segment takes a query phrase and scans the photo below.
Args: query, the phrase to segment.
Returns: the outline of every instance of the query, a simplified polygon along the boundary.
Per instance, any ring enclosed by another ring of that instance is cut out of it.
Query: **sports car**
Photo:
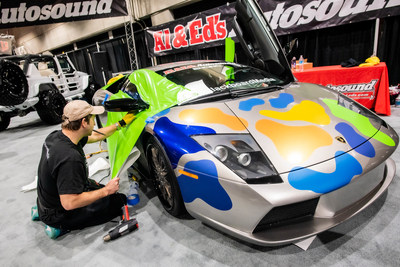
[[[104,102],[108,113],[107,123],[111,124],[122,117],[126,112],[135,112],[137,117],[131,125],[109,138],[108,143],[113,176],[132,163],[130,154],[134,147],[142,153],[133,166],[141,177],[152,182],[157,195],[166,211],[177,217],[187,213],[203,222],[245,241],[264,246],[280,245],[299,241],[327,230],[352,217],[372,203],[385,192],[395,175],[395,163],[389,158],[398,146],[399,138],[395,131],[374,113],[347,97],[333,90],[317,85],[296,82],[276,38],[266,22],[261,24],[268,33],[264,34],[260,31],[246,31],[247,39],[259,40],[253,37],[262,34],[268,51],[252,54],[261,56],[261,61],[255,58],[255,67],[222,61],[195,61],[172,63],[134,71],[104,88],[111,95],[109,100]],[[259,8],[254,1],[237,1],[238,25],[256,19]],[[252,48],[261,49],[256,43]]]

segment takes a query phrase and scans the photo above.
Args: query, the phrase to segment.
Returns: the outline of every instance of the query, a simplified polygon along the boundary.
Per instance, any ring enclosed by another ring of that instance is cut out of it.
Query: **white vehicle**
[[[49,55],[30,54],[28,55],[8,56],[1,59],[0,64],[0,131],[6,129],[10,122],[11,117],[17,116],[23,116],[36,109],[40,118],[45,122],[51,124],[55,124],[60,123],[63,109],[67,101],[83,98],[91,99],[94,89],[89,86],[89,75],[83,72],[77,71],[69,59],[66,55],[53,56]]]

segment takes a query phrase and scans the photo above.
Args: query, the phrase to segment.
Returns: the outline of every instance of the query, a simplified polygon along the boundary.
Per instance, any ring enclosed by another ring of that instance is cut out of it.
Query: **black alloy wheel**
[[[186,214],[186,209],[185,209],[182,197],[178,183],[170,162],[168,159],[164,150],[156,138],[152,137],[150,141],[147,145],[146,152],[147,158],[149,165],[150,172],[150,176],[153,182],[154,188],[158,197],[164,208],[167,212],[176,217],[179,217]]]
[[[7,61],[1,61],[0,64],[0,105],[6,106],[10,106],[22,104],[26,100],[28,95],[29,89],[28,83],[26,77],[20,67],[14,63]]]
[[[64,106],[66,105],[66,101],[63,95],[56,89],[51,89],[40,92],[38,105],[37,103],[35,107],[41,120],[49,124],[56,124],[61,123]]]
[[[9,125],[10,123],[10,116],[7,114],[3,112],[0,112],[0,131],[6,130]]]

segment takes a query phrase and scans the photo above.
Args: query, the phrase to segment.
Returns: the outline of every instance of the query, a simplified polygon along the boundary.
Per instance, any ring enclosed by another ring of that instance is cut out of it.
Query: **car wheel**
[[[9,125],[10,123],[10,116],[5,113],[1,112],[0,113],[0,131],[6,130]]]
[[[41,91],[39,95],[39,101],[35,106],[39,116],[41,120],[49,124],[56,124],[61,123],[64,106],[66,105],[66,101],[63,95],[56,89],[51,89],[49,90]]]
[[[23,103],[26,99],[28,95],[29,89],[26,77],[20,67],[13,63],[8,61],[0,61],[0,93],[1,97],[0,100],[0,105],[7,106],[18,105]]]
[[[167,212],[176,217],[187,214],[185,209],[182,197],[178,183],[170,162],[167,157],[165,152],[161,145],[156,138],[152,137],[147,146],[146,151],[147,158],[149,165],[150,176],[153,182],[154,188],[158,197],[164,208]]]

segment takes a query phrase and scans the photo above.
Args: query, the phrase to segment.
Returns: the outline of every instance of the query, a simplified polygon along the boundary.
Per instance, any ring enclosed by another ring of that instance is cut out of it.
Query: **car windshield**
[[[68,61],[65,57],[58,57],[58,60],[61,66],[63,72],[66,73],[70,73],[74,72],[74,70],[71,66]]]
[[[173,68],[161,70],[157,72],[160,75],[177,84],[198,92],[201,92],[200,95],[205,95],[218,93],[228,91],[234,93],[239,90],[243,96],[245,91],[250,94],[254,91],[259,91],[263,89],[267,90],[274,87],[284,85],[286,82],[271,74],[256,68],[233,63],[219,62],[213,63],[206,63],[180,66]]]

